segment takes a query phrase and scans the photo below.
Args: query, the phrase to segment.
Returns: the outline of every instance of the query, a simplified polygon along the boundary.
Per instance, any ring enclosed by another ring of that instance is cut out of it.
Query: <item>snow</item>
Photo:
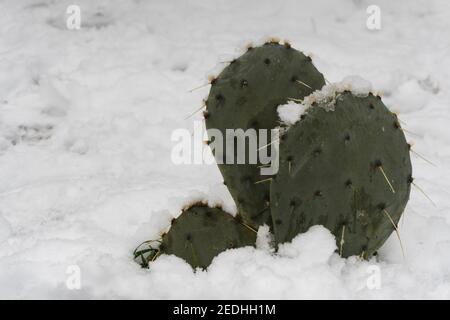
[[[65,23],[68,1],[8,1],[1,3],[0,38],[0,298],[150,298],[266,298],[287,299],[316,298],[361,299],[450,298],[450,135],[449,120],[450,40],[448,36],[450,5],[447,1],[348,1],[337,4],[333,1],[181,1],[75,1],[81,7],[81,30],[68,30]],[[434,202],[435,206],[414,187],[399,230],[407,253],[404,261],[394,233],[381,249],[376,260],[362,261],[355,257],[343,260],[334,252],[335,243],[331,233],[319,226],[313,227],[274,254],[269,247],[270,235],[262,228],[257,247],[229,250],[216,257],[208,270],[195,272],[182,260],[173,256],[160,256],[147,271],[133,261],[132,250],[144,240],[157,239],[186,203],[205,198],[211,203],[221,203],[233,215],[236,209],[215,165],[175,165],[170,160],[172,131],[181,127],[193,131],[193,121],[201,119],[201,111],[186,119],[202,102],[208,91],[208,86],[193,91],[189,90],[207,82],[207,75],[216,74],[251,41],[255,43],[270,36],[289,39],[293,46],[311,55],[314,63],[330,82],[338,81],[347,75],[357,75],[368,80],[382,93],[384,103],[398,114],[413,149],[433,162],[435,167],[412,154],[415,181]],[[381,30],[366,29],[366,8],[374,3],[381,8]],[[80,288],[67,286],[74,275],[72,266],[79,266]],[[379,274],[379,286],[367,285]]]
[[[288,101],[288,103],[283,105],[278,106],[277,111],[281,122],[289,126],[291,126],[296,123],[305,112],[308,107],[301,103],[297,103],[293,101]]]

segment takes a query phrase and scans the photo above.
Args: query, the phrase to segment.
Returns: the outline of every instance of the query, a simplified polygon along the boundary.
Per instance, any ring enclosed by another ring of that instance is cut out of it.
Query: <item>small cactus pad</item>
[[[395,229],[409,198],[412,170],[408,145],[396,115],[389,111],[379,97],[370,94],[364,97],[359,97],[347,90],[338,94],[334,103],[334,111],[322,102],[313,104],[302,117],[300,121],[296,123],[286,131],[280,144],[280,167],[278,175],[271,183],[271,208],[274,224],[275,242],[281,243],[292,240],[297,234],[307,231],[312,225],[322,224],[335,235],[339,252],[344,257],[357,255],[368,258],[376,252]]]
[[[278,105],[287,103],[288,98],[301,99],[324,85],[324,77],[314,66],[309,57],[287,45],[282,45],[273,42],[269,42],[259,47],[249,48],[247,52],[237,59],[232,61],[211,84],[211,89],[206,104],[205,120],[207,129],[219,129],[226,138],[226,129],[273,129],[279,124],[277,110]],[[219,168],[224,178],[224,181],[237,205],[238,210],[246,222],[252,225],[257,226],[264,224],[271,226],[269,183],[255,183],[270,177],[266,175],[260,175],[259,163],[255,164],[249,164],[248,159],[249,144],[247,140],[245,146],[247,151],[246,164],[236,164],[237,155],[234,155],[235,164],[219,164]],[[226,159],[226,150],[221,150],[222,159]],[[270,144],[270,133],[268,133],[268,141]]]
[[[185,260],[194,268],[199,267],[204,268],[208,267],[215,256],[228,249],[255,245],[256,239],[256,231],[247,226],[240,221],[239,217],[236,218],[217,207],[211,208],[204,204],[200,203],[192,206],[188,209],[184,210],[178,218],[172,220],[172,224],[170,229],[162,238],[162,242],[159,248],[160,253],[173,254]]]

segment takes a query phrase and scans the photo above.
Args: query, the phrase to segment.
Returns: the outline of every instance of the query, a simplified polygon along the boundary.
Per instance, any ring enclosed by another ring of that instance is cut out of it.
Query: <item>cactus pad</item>
[[[219,129],[225,138],[225,129],[274,129],[278,124],[277,106],[286,103],[289,98],[301,99],[324,85],[324,76],[312,65],[311,58],[287,45],[281,45],[277,43],[269,42],[259,47],[251,48],[243,55],[229,64],[211,84],[211,89],[206,104],[205,120],[207,129]],[[270,177],[260,174],[259,164],[249,164],[219,164],[219,168],[224,178],[224,182],[228,188],[237,205],[238,210],[242,215],[245,221],[251,225],[258,226],[263,224],[272,225],[270,210],[270,192],[268,183],[255,183]],[[224,149],[222,159],[226,159],[226,154]],[[271,142],[269,133],[267,142]],[[248,150],[248,141],[245,148]]]
[[[329,229],[335,236],[340,254],[345,257],[356,255],[368,258],[383,244],[395,229],[409,198],[412,171],[408,145],[396,116],[388,110],[379,97],[370,94],[365,97],[359,97],[347,91],[337,94],[330,112],[330,106],[319,102],[308,108],[302,119],[287,130],[280,144],[280,167],[278,175],[271,183],[271,208],[274,224],[275,242],[280,243],[292,240],[298,233],[306,232],[310,226],[320,224]]]
[[[207,268],[215,256],[228,249],[254,245],[256,241],[256,231],[241,221],[240,216],[234,217],[217,207],[212,208],[202,203],[197,203],[184,210],[179,217],[172,220],[170,230],[162,236],[162,240],[160,241],[159,248],[155,241],[146,241],[147,248],[138,248],[134,253],[136,261],[145,267],[148,266],[148,262],[155,260],[160,254],[173,254],[185,260],[194,268],[200,267]]]

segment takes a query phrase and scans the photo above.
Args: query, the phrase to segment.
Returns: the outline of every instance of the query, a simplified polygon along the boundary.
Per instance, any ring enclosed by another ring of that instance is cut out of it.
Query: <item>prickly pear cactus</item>
[[[278,125],[277,106],[286,103],[289,98],[300,99],[324,85],[324,76],[312,65],[311,58],[294,49],[289,44],[281,45],[272,41],[259,47],[251,48],[243,55],[229,64],[211,84],[211,89],[206,104],[207,110],[204,114],[207,129],[219,129],[225,138],[227,129],[273,129]],[[224,181],[236,203],[239,211],[247,223],[256,226],[264,224],[272,226],[270,211],[270,194],[268,183],[257,183],[270,177],[260,174],[259,164],[237,164],[237,157],[235,153],[234,158],[234,164],[219,164],[219,168],[224,178]],[[226,153],[224,149],[222,159],[226,159]],[[246,141],[246,151],[250,147]],[[270,134],[267,141],[270,142]]]
[[[275,242],[280,243],[289,241],[299,233],[307,231],[311,225],[322,224],[335,235],[340,254],[345,257],[356,255],[368,258],[380,247],[397,227],[398,222],[409,198],[412,172],[408,145],[396,116],[388,110],[379,97],[370,94],[365,97],[359,97],[347,91],[338,94],[332,105],[322,103],[314,104],[306,111],[301,120],[288,129],[282,138],[280,145],[280,167],[278,175],[271,183],[271,208],[274,224]]]
[[[200,267],[204,268],[208,267],[215,256],[228,249],[254,245],[256,241],[256,230],[247,225],[241,220],[239,216],[235,217],[225,212],[218,207],[212,208],[202,203],[197,203],[182,212],[178,218],[172,220],[170,230],[162,236],[159,246],[154,246],[154,242],[147,248],[139,250],[135,252],[135,260],[145,266],[150,261],[154,260],[161,254],[173,254],[185,260],[194,268]],[[141,252],[147,256],[144,257],[138,256]]]

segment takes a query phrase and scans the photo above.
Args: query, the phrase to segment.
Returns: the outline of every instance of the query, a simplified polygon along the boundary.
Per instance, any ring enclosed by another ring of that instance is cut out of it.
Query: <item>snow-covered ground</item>
[[[312,298],[450,298],[450,36],[450,1],[361,1],[229,1],[80,1],[10,1],[0,2],[0,298]],[[247,41],[260,40],[269,36],[289,39],[294,47],[312,54],[314,63],[329,81],[338,81],[348,75],[358,75],[371,81],[375,89],[381,91],[386,105],[398,112],[414,150],[427,157],[434,166],[412,154],[415,182],[435,201],[435,206],[414,187],[400,230],[406,253],[404,261],[394,233],[380,251],[377,261],[364,262],[354,258],[342,259],[334,253],[334,238],[324,228],[317,226],[284,246],[276,256],[267,248],[262,235],[259,248],[244,248],[227,251],[216,258],[208,271],[193,272],[188,264],[173,256],[161,256],[147,271],[132,261],[132,251],[140,241],[157,238],[184,204],[195,198],[207,197],[213,202],[221,202],[232,212],[236,209],[215,165],[174,165],[171,161],[171,133],[178,128],[193,130],[193,122],[201,119],[201,113],[185,118],[200,106],[209,87],[188,91],[206,81],[207,75],[223,67],[223,62],[242,51]],[[68,30],[66,26],[66,7],[76,3],[81,9],[81,30]],[[371,31],[366,28],[367,8],[371,3],[381,7],[381,30]],[[69,290],[67,283],[80,267],[81,289]],[[379,290],[370,285],[374,275],[379,277]]]

